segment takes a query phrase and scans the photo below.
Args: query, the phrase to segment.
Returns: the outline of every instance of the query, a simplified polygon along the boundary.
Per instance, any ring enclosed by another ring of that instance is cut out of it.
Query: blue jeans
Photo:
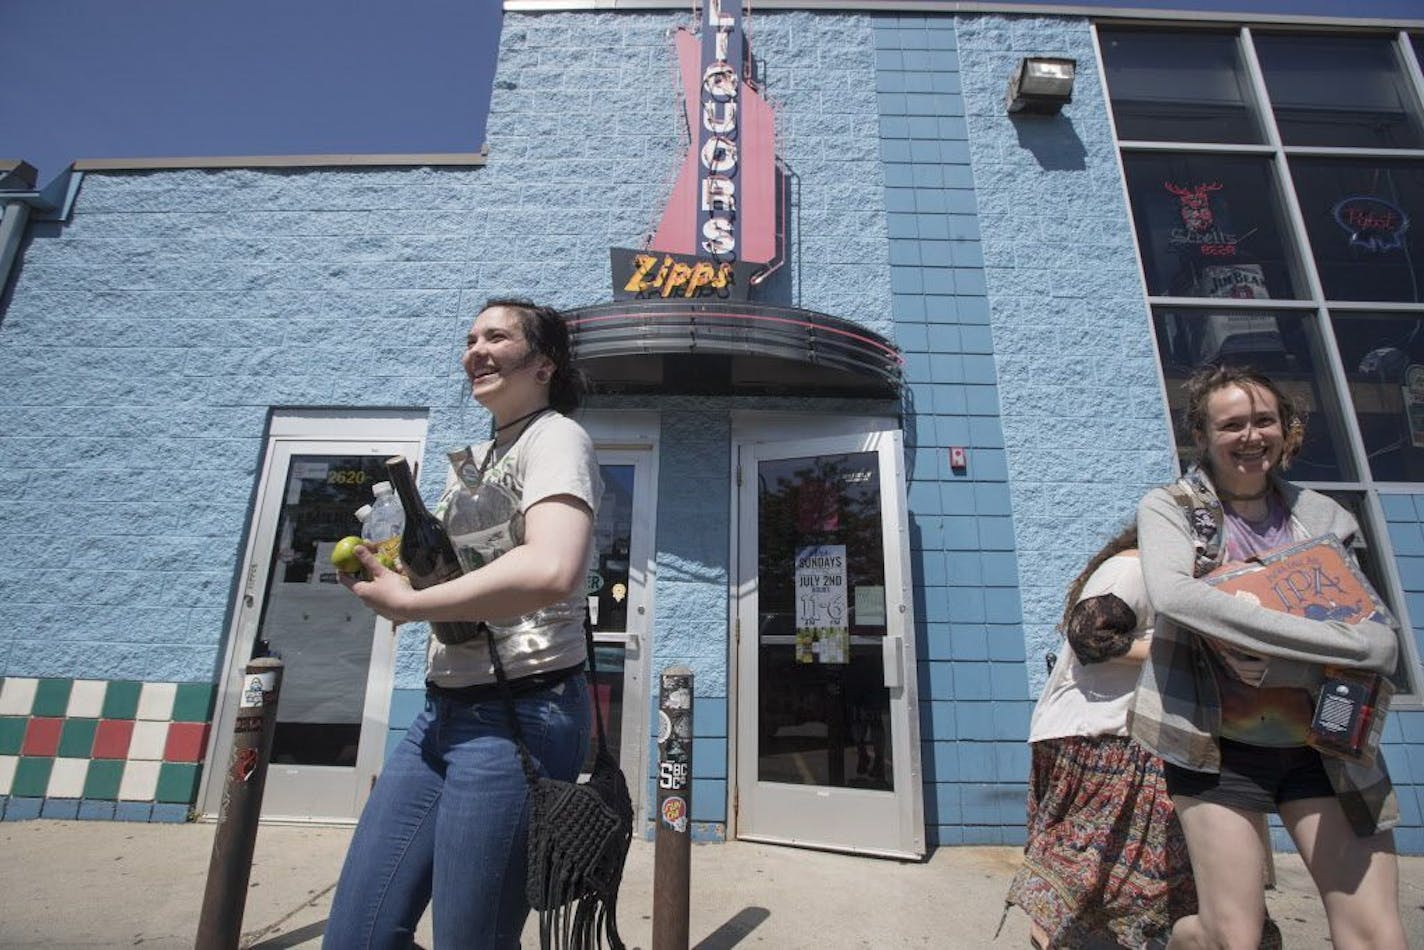
[[[529,908],[525,896],[528,785],[510,731],[505,705],[499,700],[470,704],[427,695],[425,708],[388,759],[359,820],[337,887],[322,945],[329,950],[410,947],[418,921],[433,897],[433,928],[437,950],[460,948],[517,948]],[[527,746],[540,772],[556,778],[574,780],[582,763],[590,732],[591,708],[586,676],[577,674],[554,687],[514,700]]]

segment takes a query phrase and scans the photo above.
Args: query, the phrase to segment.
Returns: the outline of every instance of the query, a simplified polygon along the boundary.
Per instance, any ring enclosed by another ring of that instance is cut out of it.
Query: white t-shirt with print
[[[1129,735],[1126,718],[1141,668],[1139,663],[1117,660],[1085,665],[1081,664],[1066,638],[1059,645],[1058,659],[1037,703],[1031,721],[1029,742],[1070,736]],[[1113,594],[1122,599],[1139,620],[1132,634],[1137,641],[1150,636],[1155,615],[1148,600],[1139,559],[1132,555],[1117,555],[1108,559],[1090,576],[1078,598],[1080,602],[1092,597]]]
[[[536,503],[557,496],[571,496],[585,503],[595,518],[604,488],[591,439],[578,423],[552,410],[532,420],[510,449],[491,460],[480,478],[479,470],[493,445],[492,441],[448,453],[456,478],[442,496],[434,512],[442,519],[466,571],[475,570],[524,542],[524,514]],[[484,618],[494,633],[507,677],[511,679],[569,668],[587,659],[583,623],[587,600],[581,588],[569,598],[520,617]],[[444,687],[457,687],[496,681],[484,637],[448,646],[431,637],[428,645],[427,680]]]

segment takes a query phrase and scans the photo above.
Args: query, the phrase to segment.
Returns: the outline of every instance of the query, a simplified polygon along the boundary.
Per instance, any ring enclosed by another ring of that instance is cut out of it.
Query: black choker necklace
[[[1231,501],[1254,501],[1264,499],[1271,489],[1269,482],[1263,489],[1256,493],[1250,494],[1237,494],[1231,493],[1223,489],[1218,489],[1218,496],[1224,500]]]
[[[494,426],[493,431],[496,433],[501,432],[507,429],[544,412],[549,410],[550,406],[545,406],[534,410],[504,424]]]

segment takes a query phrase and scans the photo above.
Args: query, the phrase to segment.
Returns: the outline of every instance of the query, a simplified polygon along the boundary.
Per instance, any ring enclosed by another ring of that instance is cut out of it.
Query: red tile
[[[208,728],[206,723],[189,723],[175,722],[170,724],[164,751],[164,761],[185,762],[200,762],[205,750]]]
[[[58,748],[63,722],[62,718],[34,717],[29,721],[21,751],[23,756],[54,756]]]
[[[99,759],[127,759],[134,724],[133,720],[121,720],[105,719],[98,722],[93,749],[93,757]]]

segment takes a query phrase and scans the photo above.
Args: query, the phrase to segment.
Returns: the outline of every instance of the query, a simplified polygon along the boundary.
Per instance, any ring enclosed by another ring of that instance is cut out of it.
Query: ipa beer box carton
[[[1389,623],[1389,614],[1378,595],[1333,534],[1269,550],[1246,563],[1228,565],[1205,576],[1206,582],[1228,593],[1247,598],[1264,607],[1315,620],[1337,620],[1351,625],[1366,620]],[[1364,671],[1327,667],[1307,741],[1320,752],[1366,764],[1374,761],[1385,717],[1395,687],[1388,678]],[[1207,643],[1219,651],[1232,649],[1207,639]]]

